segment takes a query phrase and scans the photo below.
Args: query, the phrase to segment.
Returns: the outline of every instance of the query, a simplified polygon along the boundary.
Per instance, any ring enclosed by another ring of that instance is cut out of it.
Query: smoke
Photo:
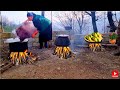
[[[84,51],[82,50],[84,46],[85,47],[89,44],[84,40],[84,36],[86,35],[82,34],[76,34],[76,31],[75,33],[72,29],[70,33],[71,33],[71,34],[70,38],[71,36],[70,43],[71,43],[70,47],[72,51],[72,52],[77,53],[82,52],[80,51]]]
[[[12,32],[12,37],[15,38],[17,38],[18,37],[15,29],[13,30],[12,30],[11,34]]]

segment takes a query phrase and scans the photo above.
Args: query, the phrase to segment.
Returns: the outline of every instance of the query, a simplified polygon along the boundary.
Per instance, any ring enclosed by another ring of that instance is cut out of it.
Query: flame
[[[13,63],[14,65],[17,61],[19,65],[20,64],[23,62],[26,62],[27,61],[27,57],[32,56],[32,52],[30,52],[30,55],[28,51],[28,50],[23,51],[25,52],[11,52],[10,55],[10,59]]]
[[[92,51],[94,51],[101,48],[101,44],[99,43],[91,43],[90,42],[89,47]]]
[[[54,55],[60,56],[58,57],[61,58],[65,58],[66,59],[71,56],[71,49],[68,47],[59,47],[57,46],[54,51]]]

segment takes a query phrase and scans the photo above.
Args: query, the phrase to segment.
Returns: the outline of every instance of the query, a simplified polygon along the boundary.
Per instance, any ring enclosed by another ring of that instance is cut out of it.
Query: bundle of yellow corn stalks
[[[32,56],[32,53],[30,51],[29,55],[26,49],[25,52],[11,52],[10,55],[10,59],[13,64],[19,64],[24,63],[28,63],[32,60],[28,60],[28,58]],[[32,59],[32,58],[31,57],[31,59]]]
[[[70,47],[64,47],[60,46],[62,47],[57,46],[55,49],[53,54],[59,56],[59,58],[63,58],[66,59],[70,57],[71,57],[71,53],[72,55]]]
[[[85,41],[90,42],[101,42],[103,39],[103,35],[101,33],[97,32],[93,32],[92,34],[87,35],[84,37]]]
[[[95,51],[101,49],[101,43],[103,39],[103,35],[101,33],[97,32],[93,32],[92,34],[87,35],[84,37],[85,41],[89,43],[89,48],[93,51]]]
[[[89,43],[89,48],[93,51],[95,51],[101,49],[101,43]]]

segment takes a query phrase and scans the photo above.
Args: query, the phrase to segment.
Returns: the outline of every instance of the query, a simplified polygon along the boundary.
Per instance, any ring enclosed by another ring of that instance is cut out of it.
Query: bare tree
[[[117,53],[113,54],[116,56],[120,56],[120,21],[119,19],[117,30],[118,37],[117,40],[118,49],[116,50],[118,50]]]
[[[85,11],[88,15],[90,15],[92,19],[92,23],[94,32],[98,32],[98,31],[97,27],[96,22],[98,19],[98,17],[96,20],[96,11],[89,11],[91,12]]]
[[[112,16],[113,16],[112,11],[108,11],[107,14],[108,19],[110,27],[110,32],[115,32],[115,31],[117,28],[114,23]]]
[[[4,29],[5,32],[10,32],[18,26],[18,25],[13,22],[15,21],[9,21],[9,19],[5,16],[1,15],[2,18],[0,19],[2,19],[1,24],[2,28],[1,26],[1,29]]]
[[[0,25],[1,27],[0,27],[2,31],[2,20],[1,10],[0,12]]]
[[[72,18],[69,14],[65,13],[65,18],[68,20],[65,20],[66,24],[71,27],[72,27]]]
[[[117,32],[118,36],[117,41],[118,46],[120,46],[120,21],[119,19],[118,29],[117,27]]]
[[[73,17],[75,17],[78,23],[80,31],[80,34],[82,34],[82,28],[84,20],[84,12],[82,11],[73,11],[72,14],[73,12]]]
[[[10,22],[7,17],[2,15],[2,26],[6,26],[9,25],[9,21]]]
[[[60,20],[58,21],[60,21],[62,26],[65,28],[67,26],[72,27],[73,29],[74,25],[78,25],[79,28],[77,28],[77,32],[78,30],[81,35],[82,33],[82,29],[84,22],[84,12],[82,11],[68,11],[70,12],[67,11],[65,12],[61,12],[55,16]],[[74,20],[76,24],[73,24],[73,20]],[[76,21],[77,21],[77,22],[76,23]]]
[[[115,10],[115,14],[114,14],[116,22],[119,23],[119,22],[117,18],[116,12]]]
[[[59,20],[61,24],[64,28],[67,26],[72,26],[72,18],[70,14],[70,12],[66,11],[65,12],[61,12],[56,15],[56,16]]]

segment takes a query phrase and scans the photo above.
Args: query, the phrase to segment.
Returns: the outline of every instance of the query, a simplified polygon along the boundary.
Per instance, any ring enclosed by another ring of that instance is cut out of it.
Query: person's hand
[[[38,34],[38,30],[37,30],[32,34],[32,38],[33,38]]]

